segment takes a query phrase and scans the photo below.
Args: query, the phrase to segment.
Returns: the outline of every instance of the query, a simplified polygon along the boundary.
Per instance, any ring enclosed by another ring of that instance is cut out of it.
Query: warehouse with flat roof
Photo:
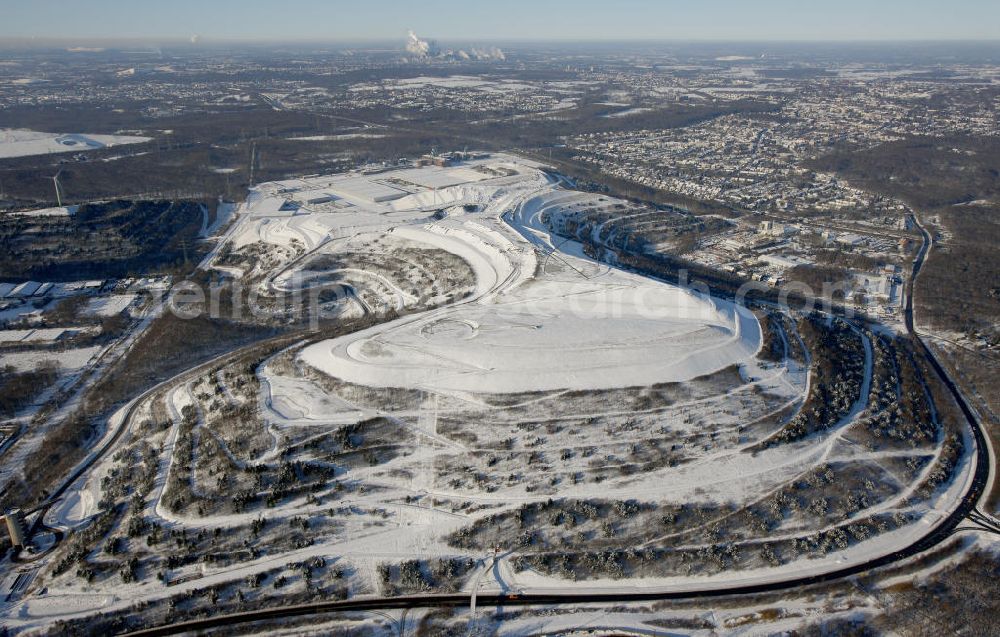
[[[334,182],[322,190],[336,196],[369,204],[386,202],[401,198],[409,193],[402,189],[393,186],[381,181],[364,176],[354,176],[350,178]]]

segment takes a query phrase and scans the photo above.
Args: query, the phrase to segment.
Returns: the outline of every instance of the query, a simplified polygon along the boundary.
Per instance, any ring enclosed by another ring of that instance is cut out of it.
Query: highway
[[[615,593],[562,592],[513,594],[509,593],[476,593],[477,605],[508,606],[550,606],[598,603],[609,604],[674,600],[689,600],[777,592],[838,580],[858,575],[914,557],[945,542],[968,517],[982,516],[977,507],[991,480],[992,452],[979,419],[967,402],[959,388],[915,330],[913,316],[913,293],[915,281],[930,251],[933,242],[931,236],[914,216],[914,222],[922,237],[922,244],[913,262],[912,274],[908,281],[905,314],[906,328],[917,349],[921,351],[953,397],[969,425],[975,445],[975,460],[974,477],[959,506],[919,540],[888,554],[858,564],[816,575],[792,578],[776,582],[681,591],[659,590],[637,591],[633,589]],[[341,612],[364,612],[419,608],[466,607],[471,604],[470,593],[438,595],[431,594],[383,598],[371,598],[317,603],[243,612],[146,629],[129,633],[136,637],[169,635],[256,622]]]
[[[915,328],[913,300],[916,280],[933,244],[932,237],[915,216],[911,215],[914,224],[921,234],[922,238],[921,247],[914,261],[912,274],[908,281],[904,314],[906,329],[917,348],[921,351],[940,379],[949,390],[970,426],[975,441],[977,454],[975,474],[973,484],[959,508],[951,517],[962,511],[964,515],[954,521],[953,528],[976,507],[983,496],[988,494],[986,489],[993,478],[992,474],[995,463],[994,451],[991,446],[979,417],[970,406],[957,384],[950,376]]]

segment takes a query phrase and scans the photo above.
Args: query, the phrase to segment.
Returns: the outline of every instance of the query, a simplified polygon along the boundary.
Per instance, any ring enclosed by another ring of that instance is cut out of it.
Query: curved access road
[[[32,525],[31,532],[35,533],[47,526],[44,519],[49,509],[83,476],[114,448],[128,429],[136,409],[149,398],[169,387],[194,377],[232,358],[237,358],[257,348],[316,339],[325,338],[314,330],[305,330],[300,332],[280,334],[260,341],[256,341],[212,358],[197,365],[148,389],[128,402],[118,411],[123,414],[111,435],[106,435],[102,444],[76,467],[45,500],[28,513],[39,513]]]

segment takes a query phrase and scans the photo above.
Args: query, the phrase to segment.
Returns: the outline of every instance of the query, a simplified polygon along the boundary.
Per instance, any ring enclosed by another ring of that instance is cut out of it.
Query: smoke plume
[[[422,59],[430,58],[446,60],[466,60],[489,61],[493,60],[500,61],[506,60],[506,56],[502,50],[496,47],[480,48],[473,48],[469,50],[441,50],[435,42],[422,39],[410,29],[405,47],[406,51],[414,57]]]

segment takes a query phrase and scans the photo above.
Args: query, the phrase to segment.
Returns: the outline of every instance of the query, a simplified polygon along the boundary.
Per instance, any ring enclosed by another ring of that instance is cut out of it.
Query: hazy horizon
[[[180,0],[167,6],[109,0],[67,4],[49,0],[6,6],[0,35],[8,39],[65,42],[92,41],[185,41],[196,35],[203,40],[236,42],[388,42],[402,39],[410,28],[425,37],[446,40],[515,41],[686,41],[801,42],[990,41],[1000,39],[1000,4],[974,0],[958,0],[946,8],[926,0],[907,2],[892,0],[876,4],[854,0],[808,7],[786,0],[769,0],[753,3],[719,0],[694,5],[674,1],[626,0],[610,4],[602,0],[534,2],[511,0],[499,11],[489,5],[461,3],[454,0],[427,0],[419,4],[388,0],[360,5],[344,1],[294,0],[279,4],[260,1],[236,2],[229,0],[208,3]]]

